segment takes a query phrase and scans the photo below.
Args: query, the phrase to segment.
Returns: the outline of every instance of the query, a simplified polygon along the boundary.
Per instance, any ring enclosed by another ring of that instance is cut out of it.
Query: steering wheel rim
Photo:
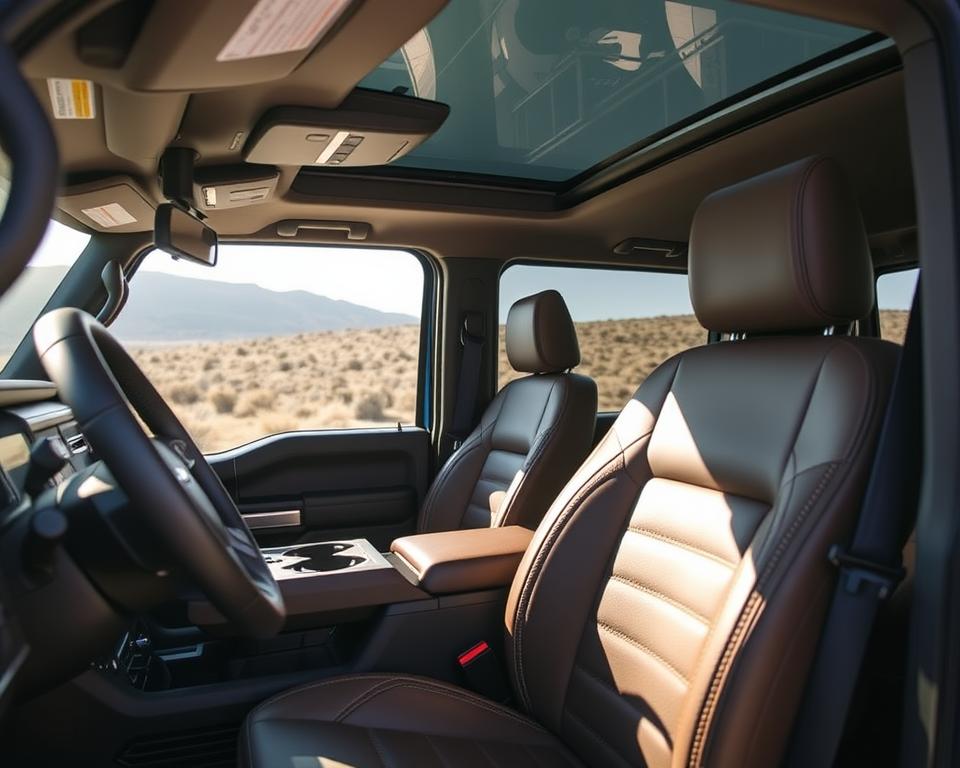
[[[33,338],[41,363],[96,454],[103,460],[155,538],[164,566],[176,571],[196,586],[240,633],[263,638],[279,631],[286,616],[281,591],[233,500],[185,428],[121,344],[93,317],[79,309],[61,308],[44,315],[34,325]],[[156,436],[151,439],[136,420],[134,411]]]

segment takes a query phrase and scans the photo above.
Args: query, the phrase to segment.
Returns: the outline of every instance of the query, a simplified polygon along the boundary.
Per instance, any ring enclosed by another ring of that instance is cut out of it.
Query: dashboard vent
[[[237,745],[239,726],[235,725],[138,737],[130,742],[116,758],[116,763],[127,768],[206,768],[234,768],[237,764]]]

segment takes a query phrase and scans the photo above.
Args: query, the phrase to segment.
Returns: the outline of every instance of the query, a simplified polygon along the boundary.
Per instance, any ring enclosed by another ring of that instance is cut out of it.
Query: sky
[[[169,255],[158,251],[151,252],[140,266],[141,270],[166,273],[185,277],[231,283],[251,283],[273,291],[303,290],[385,311],[420,316],[423,291],[423,270],[419,261],[406,251],[308,246],[221,245],[217,265],[211,268],[172,259]],[[43,242],[31,262],[32,266],[44,266],[72,264],[90,237],[52,221]]]
[[[591,269],[516,265],[506,269],[501,277],[500,292],[500,323],[504,322],[511,303],[529,294],[550,288],[556,289],[564,296],[574,320],[585,321],[681,314],[693,314],[686,275],[603,269]],[[910,309],[918,270],[907,271],[883,276],[878,280],[878,299],[881,309]]]
[[[419,261],[406,251],[307,246],[263,246],[225,245],[220,248],[219,263],[213,269],[178,261],[156,250],[147,257],[140,269],[201,279],[235,283],[252,283],[274,291],[303,290],[391,312],[399,312],[420,317],[424,273]],[[585,321],[691,313],[686,276],[613,270],[517,265],[505,269],[500,284],[500,321],[504,323],[509,306],[520,297],[553,287],[563,294],[576,321]],[[72,264],[90,237],[53,221],[31,264],[35,266]],[[878,282],[878,298],[881,309],[909,309],[916,280],[916,269],[882,276]]]

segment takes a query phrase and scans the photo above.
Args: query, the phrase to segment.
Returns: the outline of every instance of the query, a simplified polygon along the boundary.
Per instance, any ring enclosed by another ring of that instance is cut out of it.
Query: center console
[[[502,645],[506,593],[532,533],[516,527],[407,536],[394,542],[390,552],[382,552],[362,538],[268,548],[262,551],[282,591],[289,617],[283,632],[269,639],[236,638],[214,607],[200,600],[189,603],[185,617],[182,603],[171,604],[169,614],[159,611],[138,620],[118,643],[115,652],[66,686],[34,700],[24,712],[30,722],[56,723],[67,698],[73,711],[83,714],[83,731],[104,750],[116,753],[119,765],[141,765],[142,755],[175,755],[165,765],[195,764],[183,756],[222,742],[226,764],[234,764],[237,729],[251,707],[282,690],[338,675],[374,672],[417,674],[461,685],[467,683],[457,656],[485,641],[496,657]]]
[[[454,663],[458,653],[481,640],[497,645],[501,639],[506,591],[533,534],[519,526],[415,535],[395,540],[390,552],[382,553],[366,539],[348,539],[267,548],[261,551],[283,595],[288,617],[282,634],[264,641],[233,637],[228,623],[213,605],[201,599],[187,605],[188,627],[174,628],[149,619],[137,623],[119,645],[116,654],[99,668],[143,692],[168,692],[201,686],[260,687],[271,676],[302,674],[308,680],[343,673],[390,671],[420,674],[456,682],[459,671]]]

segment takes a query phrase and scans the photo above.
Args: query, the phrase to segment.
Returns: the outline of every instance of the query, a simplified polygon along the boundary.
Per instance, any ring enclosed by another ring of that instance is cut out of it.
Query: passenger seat
[[[576,332],[565,302],[557,291],[549,290],[518,300],[510,309],[506,325],[506,351],[509,362],[516,371],[532,374],[508,383],[489,404],[478,425],[438,473],[421,510],[417,531],[424,532],[516,525],[535,528],[560,490],[585,458],[591,446],[597,410],[597,388],[593,379],[569,371],[581,362]]]

